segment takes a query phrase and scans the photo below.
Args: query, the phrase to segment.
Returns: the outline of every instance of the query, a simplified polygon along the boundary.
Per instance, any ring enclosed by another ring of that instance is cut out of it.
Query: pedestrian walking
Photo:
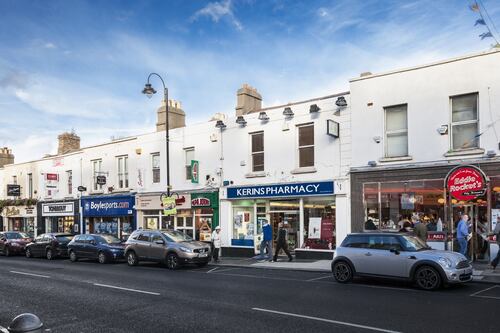
[[[499,249],[495,258],[491,261],[491,265],[494,270],[495,270],[500,260],[500,215],[497,219],[497,222],[494,231],[495,236],[496,234],[496,241],[499,246]]]
[[[467,256],[468,239],[469,235],[469,228],[467,223],[469,218],[467,214],[463,214],[457,226],[457,240],[459,244],[459,248],[460,250],[459,252],[465,256]]]
[[[279,228],[277,238],[277,245],[273,260],[276,263],[277,259],[279,253],[282,248],[287,255],[289,259],[289,262],[293,260],[291,255],[288,249],[288,232],[286,228],[284,228],[284,227],[283,222],[279,223]]]
[[[221,246],[221,236],[220,232],[221,230],[220,226],[217,226],[212,234],[212,257],[214,262],[218,262],[219,260],[219,253]]]
[[[272,233],[272,228],[268,221],[266,219],[262,228],[263,234],[263,239],[260,245],[260,257],[264,259],[265,257],[264,253],[265,254],[264,250],[267,250],[267,259],[271,259],[272,257],[272,244],[273,240]]]

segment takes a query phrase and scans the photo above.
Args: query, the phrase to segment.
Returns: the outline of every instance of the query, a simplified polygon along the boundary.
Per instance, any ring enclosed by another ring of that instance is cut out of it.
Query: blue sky
[[[145,1],[82,1],[1,0],[0,8],[0,146],[12,147],[18,163],[56,152],[58,134],[73,129],[81,136],[83,146],[107,141],[112,137],[124,136],[154,131],[159,95],[150,100],[140,93],[149,72],[154,71],[164,76],[172,98],[181,101],[189,123],[206,121],[216,112],[234,114],[236,91],[244,82],[256,87],[262,95],[266,106],[320,96],[348,90],[348,79],[367,71],[376,72],[419,64],[489,49],[492,39],[479,40],[478,36],[485,28],[473,26],[478,14],[469,10],[467,0],[418,1],[360,0],[317,1],[255,0],[232,0],[210,1],[195,0]],[[493,21],[500,27],[500,1],[483,0]],[[152,81],[158,89],[160,82]]]

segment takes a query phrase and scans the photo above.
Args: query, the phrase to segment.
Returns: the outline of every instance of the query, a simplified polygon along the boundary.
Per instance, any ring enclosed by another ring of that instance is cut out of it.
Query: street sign
[[[163,194],[162,193],[161,198],[163,209],[163,214],[166,216],[176,215],[177,213],[176,205],[176,201],[174,197],[172,196],[169,197]]]
[[[20,196],[20,185],[12,184],[8,184],[7,187],[7,196]]]
[[[99,185],[105,185],[106,183],[106,176],[105,176],[100,175],[96,177],[96,183]]]
[[[194,183],[199,183],[199,161],[193,160],[191,160],[191,182]]]
[[[78,186],[77,190],[80,192],[84,192],[87,191],[87,188],[83,186]]]

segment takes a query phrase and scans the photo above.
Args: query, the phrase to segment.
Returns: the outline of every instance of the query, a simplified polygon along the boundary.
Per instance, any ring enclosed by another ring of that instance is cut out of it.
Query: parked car
[[[26,233],[15,231],[8,231],[6,232],[0,232],[0,251],[3,255],[7,256],[24,253],[26,245],[33,240]]]
[[[439,288],[444,284],[464,283],[472,280],[472,267],[466,257],[461,254],[455,252],[439,250],[434,250],[418,238],[407,234],[371,232],[372,233],[363,233],[349,234],[336,250],[332,264],[332,270],[335,280],[341,283],[350,282],[354,276],[369,276],[408,280],[415,283],[419,288],[427,290],[434,290]]]
[[[179,231],[171,230],[137,230],[132,233],[126,243],[125,255],[129,266],[136,266],[140,261],[151,261],[165,263],[169,269],[175,269],[184,264],[195,264],[201,267],[207,265],[210,259],[210,249],[208,244],[194,240],[189,236]]]
[[[104,264],[113,261],[124,259],[125,244],[119,239],[112,235],[98,234],[89,234],[85,235],[76,235],[68,245],[68,254],[71,261],[75,262],[79,259],[95,259],[99,261],[99,263]]]
[[[30,243],[26,245],[25,253],[27,258],[36,257],[44,257],[48,259],[48,260],[52,260],[58,257],[68,257],[68,250],[67,246],[72,239],[73,239],[74,235],[65,233],[46,233],[38,236]]]

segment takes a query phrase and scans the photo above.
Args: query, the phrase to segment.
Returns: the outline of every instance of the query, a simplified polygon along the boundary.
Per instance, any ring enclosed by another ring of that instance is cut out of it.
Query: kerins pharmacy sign
[[[230,187],[227,190],[227,195],[228,199],[255,198],[278,197],[296,197],[322,195],[330,195],[334,194],[334,188],[333,181],[327,181],[323,182],[294,183],[284,184],[265,185],[257,186],[252,186]]]
[[[472,166],[462,166],[451,170],[446,179],[446,187],[452,197],[461,201],[468,201],[473,200],[485,194],[487,186],[486,178],[483,172],[479,168]]]

